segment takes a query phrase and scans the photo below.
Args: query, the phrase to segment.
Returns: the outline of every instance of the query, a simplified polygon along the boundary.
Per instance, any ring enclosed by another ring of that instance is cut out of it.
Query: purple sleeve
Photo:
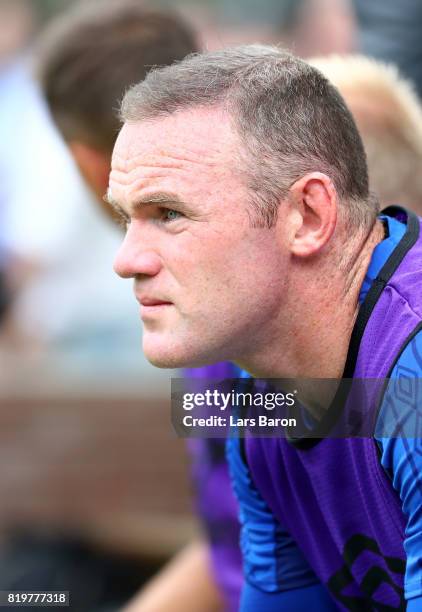
[[[240,527],[238,517],[238,506],[232,490],[225,454],[225,439],[192,439],[187,442],[192,461],[192,472],[196,495],[196,507],[204,526],[210,545],[211,564],[215,580],[224,598],[227,612],[237,612],[239,608],[240,594],[243,583],[242,562],[239,544],[239,537]],[[185,377],[198,378],[230,378],[239,376],[239,372],[231,363],[221,363],[210,366],[183,371]]]
[[[209,540],[212,569],[216,582],[224,598],[229,612],[236,612],[239,608],[240,594],[243,582],[241,554],[239,544],[239,534],[238,507],[232,491],[225,455],[225,440],[209,439],[190,439],[188,445],[192,460],[192,471],[196,494],[196,506]]]

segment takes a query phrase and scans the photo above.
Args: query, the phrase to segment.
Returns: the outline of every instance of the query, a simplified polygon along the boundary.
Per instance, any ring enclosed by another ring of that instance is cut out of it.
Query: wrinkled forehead
[[[210,164],[214,163],[229,162],[238,147],[238,136],[233,130],[231,118],[219,107],[184,109],[171,114],[137,122],[126,122],[121,129],[115,144],[112,160],[112,168],[130,171],[132,166],[159,156],[171,156],[174,160],[189,161],[205,161]]]

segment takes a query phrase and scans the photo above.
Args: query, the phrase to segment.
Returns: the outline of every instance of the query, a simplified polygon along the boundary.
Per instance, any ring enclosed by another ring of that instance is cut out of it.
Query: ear
[[[98,202],[109,217],[113,217],[113,210],[104,202],[103,197],[107,190],[110,170],[111,158],[111,153],[94,148],[90,145],[79,141],[71,141],[67,143],[70,151],[84,179],[97,198]]]
[[[334,231],[337,222],[338,198],[333,182],[326,174],[315,172],[303,176],[292,185],[289,191],[289,224],[288,233],[289,247],[292,254],[302,258],[317,254],[329,241]]]

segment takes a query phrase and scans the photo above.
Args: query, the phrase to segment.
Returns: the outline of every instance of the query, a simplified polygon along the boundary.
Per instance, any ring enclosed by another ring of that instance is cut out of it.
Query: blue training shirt
[[[291,537],[280,525],[254,486],[247,468],[241,459],[238,439],[228,440],[227,450],[234,488],[240,502],[240,518],[242,525],[241,545],[243,550],[246,585],[242,595],[241,612],[263,610],[270,612],[286,609],[290,612],[299,612],[312,605],[314,612],[326,612],[337,609]],[[407,523],[404,545],[407,557],[405,580],[405,596],[408,601],[407,612],[422,612],[422,407],[419,415],[418,406],[422,401],[422,331],[411,341],[400,356],[393,370],[378,417],[375,438],[380,450],[380,461],[390,478],[401,499]],[[359,302],[362,303],[373,281],[405,232],[405,226],[394,218],[381,216],[384,223],[388,225],[388,235],[374,250],[359,296]],[[401,430],[398,437],[392,437],[397,428]],[[393,432],[388,430],[389,422],[394,428]],[[265,591],[259,588],[260,583],[265,587]]]

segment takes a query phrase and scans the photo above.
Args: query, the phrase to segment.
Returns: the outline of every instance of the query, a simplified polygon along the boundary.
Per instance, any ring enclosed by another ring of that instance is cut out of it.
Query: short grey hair
[[[375,221],[378,205],[368,194],[368,177],[364,148],[352,117],[339,93],[318,70],[278,47],[258,45],[247,45],[199,54],[194,54],[170,66],[151,71],[144,81],[132,87],[125,95],[121,107],[121,119],[126,122],[136,122],[171,114],[181,109],[222,104],[227,111],[240,138],[239,156],[251,193],[251,201],[258,224],[271,226],[276,219],[280,200],[286,198],[292,184],[307,172],[320,171],[329,176],[333,182],[346,213],[348,222],[358,228],[368,229]]]

